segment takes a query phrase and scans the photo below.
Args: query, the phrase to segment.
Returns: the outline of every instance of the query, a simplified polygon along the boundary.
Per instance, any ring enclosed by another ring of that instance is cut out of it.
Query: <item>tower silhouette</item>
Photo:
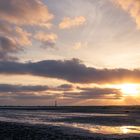
[[[55,107],[57,107],[57,100],[55,100]]]

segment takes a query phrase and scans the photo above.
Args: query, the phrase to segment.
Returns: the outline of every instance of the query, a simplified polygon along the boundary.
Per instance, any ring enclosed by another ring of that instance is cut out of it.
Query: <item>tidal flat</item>
[[[0,139],[3,140],[59,140],[57,139],[64,140],[140,140],[140,106],[105,106],[107,107],[99,106],[84,106],[80,107],[76,106],[68,107],[48,107],[44,106],[38,107],[16,107],[4,106],[0,108]]]

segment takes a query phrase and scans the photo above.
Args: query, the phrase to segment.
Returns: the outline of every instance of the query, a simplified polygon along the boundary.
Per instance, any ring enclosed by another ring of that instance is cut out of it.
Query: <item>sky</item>
[[[134,0],[60,0],[0,0],[0,105],[53,105],[56,99],[59,105],[140,105],[140,50],[140,0]]]

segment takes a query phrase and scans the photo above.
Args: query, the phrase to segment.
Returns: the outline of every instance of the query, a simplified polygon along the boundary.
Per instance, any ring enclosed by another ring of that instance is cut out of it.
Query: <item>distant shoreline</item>
[[[120,114],[124,113],[135,114],[133,113],[138,114],[140,114],[140,106],[0,106],[0,110],[4,109],[4,110],[8,109],[9,110],[52,110],[66,112],[77,112],[81,113],[79,112],[86,113],[100,113],[102,112],[106,114],[107,113],[116,113]]]
[[[64,109],[68,110],[72,110],[70,109],[74,110],[72,109],[78,110],[80,109],[81,111],[81,108],[84,108],[88,110],[89,111],[91,111],[97,109],[104,109],[102,110],[107,109],[113,109],[111,108],[117,109],[121,109],[119,108],[124,109],[138,109],[138,110],[140,109],[140,105],[130,105],[132,106],[128,105],[130,106],[0,106],[0,109],[30,109],[32,110],[37,109],[41,110],[40,109],[44,110],[45,109],[51,109],[51,110],[53,109],[66,110]]]
[[[78,106],[72,105],[60,105],[56,106],[52,105],[0,105],[0,107],[140,107],[140,105],[86,105],[88,106],[82,105]]]

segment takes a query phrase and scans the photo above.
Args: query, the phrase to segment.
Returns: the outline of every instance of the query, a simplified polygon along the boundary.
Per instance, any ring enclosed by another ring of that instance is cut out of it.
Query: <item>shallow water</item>
[[[94,133],[109,134],[140,134],[140,127],[138,126],[112,126],[114,127],[110,126],[96,125],[91,125],[87,124],[89,125],[83,124],[85,125],[79,124],[73,124],[73,126],[75,126],[77,128],[81,128],[85,130],[89,130],[89,131]]]
[[[33,110],[28,111],[24,110],[0,110],[0,121],[13,122],[27,123],[34,124],[40,124],[58,126],[64,126],[72,128],[79,128],[79,132],[81,128],[81,130],[87,130],[93,133],[110,134],[140,134],[140,127],[138,124],[137,126],[132,124],[133,125],[125,125],[127,124],[114,126],[112,121],[110,121],[110,117],[113,118],[113,121],[119,117],[121,117],[118,119],[125,119],[125,122],[129,117],[128,122],[129,124],[129,119],[131,119],[129,116],[129,114],[115,114],[93,113],[81,113],[61,112],[48,110],[44,111],[38,110],[33,111]],[[102,124],[102,120],[100,121],[95,120],[99,118],[100,117],[105,117],[109,118],[106,121],[106,125]],[[82,119],[82,121],[78,121],[80,120],[81,117]],[[91,119],[89,123],[89,118]],[[131,117],[134,118],[134,116]],[[139,119],[138,116],[137,119]],[[111,124],[112,122],[112,126]]]

